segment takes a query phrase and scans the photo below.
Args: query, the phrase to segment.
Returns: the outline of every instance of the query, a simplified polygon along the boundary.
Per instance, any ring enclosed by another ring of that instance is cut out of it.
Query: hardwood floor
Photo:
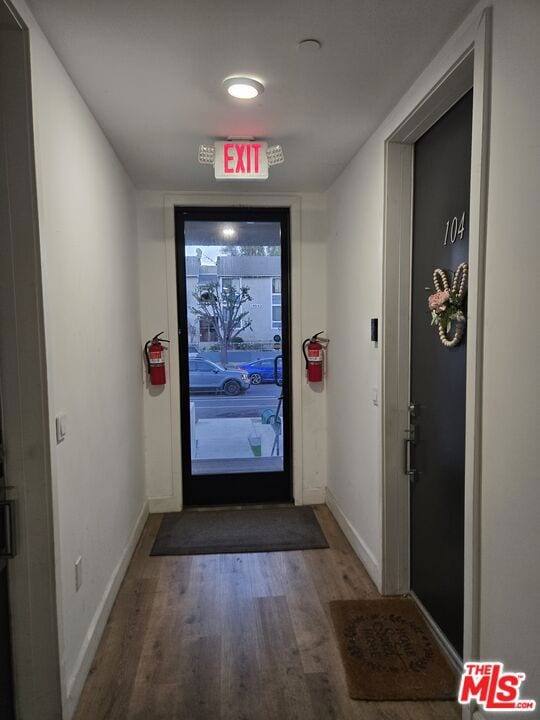
[[[161,517],[150,515],[111,614],[79,703],[76,720],[455,720],[462,716],[456,703],[441,702],[366,703],[349,699],[343,670],[330,622],[327,604],[329,600],[378,597],[376,589],[327,508],[319,505],[315,510],[331,549],[273,553],[163,557],[148,557]]]

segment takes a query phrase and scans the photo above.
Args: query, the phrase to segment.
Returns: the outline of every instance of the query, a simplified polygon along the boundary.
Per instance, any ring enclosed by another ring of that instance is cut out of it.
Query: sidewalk
[[[195,454],[192,460],[255,458],[250,445],[249,436],[256,435],[261,436],[261,457],[270,457],[272,448],[275,438],[275,433],[272,425],[263,425],[259,418],[221,418],[217,419],[200,419],[195,424]],[[280,456],[282,449],[282,437],[280,437]]]

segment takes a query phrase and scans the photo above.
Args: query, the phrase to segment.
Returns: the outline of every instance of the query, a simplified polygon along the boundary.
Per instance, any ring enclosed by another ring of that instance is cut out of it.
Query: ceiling
[[[475,2],[470,0],[256,0],[28,0],[34,14],[138,188],[195,191],[223,190],[230,191],[261,190],[277,192],[319,191],[327,188],[445,41]],[[253,136],[283,145],[286,163],[270,169],[270,179],[264,183],[215,182],[211,167],[197,164],[198,144],[231,136]],[[238,101],[228,97],[220,85],[225,77],[235,74],[252,76],[264,82],[265,92],[254,101]],[[318,38],[323,45],[319,52],[299,52],[298,42],[307,38]]]
[[[279,222],[258,221],[254,222],[227,222],[213,220],[195,221],[185,220],[185,241],[187,246],[214,246],[219,247],[228,246],[281,246],[281,227]],[[225,227],[231,231],[231,237],[224,236]]]

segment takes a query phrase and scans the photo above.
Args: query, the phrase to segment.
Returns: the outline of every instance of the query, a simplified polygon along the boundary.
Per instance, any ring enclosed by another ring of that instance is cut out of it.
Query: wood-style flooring
[[[164,557],[148,556],[162,516],[150,515],[117,598],[87,680],[75,720],[456,720],[462,716],[456,703],[442,702],[366,703],[349,699],[343,670],[331,626],[327,604],[330,600],[377,597],[378,592],[326,506],[317,506],[316,512],[331,549],[274,553]]]

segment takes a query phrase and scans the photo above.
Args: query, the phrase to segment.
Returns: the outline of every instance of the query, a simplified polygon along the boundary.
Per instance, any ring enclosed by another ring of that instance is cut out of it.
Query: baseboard
[[[64,700],[63,720],[70,720],[74,713],[93,659],[121,583],[124,577],[142,531],[148,515],[148,501],[145,501],[134,527],[128,542],[124,549],[108,583],[100,603],[94,615],[76,662],[75,669],[67,682],[67,696]]]
[[[153,514],[155,513],[178,512],[182,510],[182,505],[180,499],[174,496],[167,497],[149,498],[149,512]]]
[[[331,491],[327,487],[326,492],[326,503],[331,512],[373,581],[380,591],[381,585],[381,573],[379,564],[368,546],[353,526],[342,509],[341,509]]]
[[[414,600],[424,618],[441,647],[441,648],[456,671],[460,676],[463,671],[463,661],[452,646],[443,632],[426,608],[414,592],[411,589],[409,593]]]
[[[461,720],[487,720],[487,718],[478,708],[475,702],[461,706]]]
[[[326,497],[326,492],[325,488],[309,488],[303,490],[302,505],[311,505],[324,504]]]

